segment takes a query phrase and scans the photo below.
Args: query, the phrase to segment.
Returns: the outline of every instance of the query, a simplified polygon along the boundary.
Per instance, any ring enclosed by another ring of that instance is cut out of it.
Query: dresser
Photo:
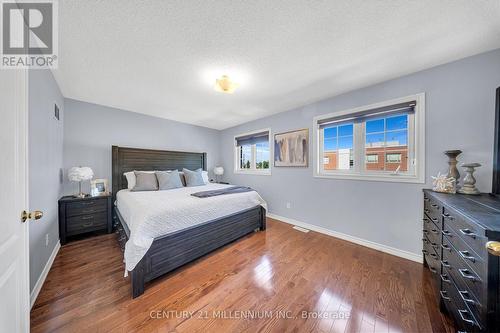
[[[484,194],[477,196],[438,193],[428,190],[424,190],[423,237],[423,247],[424,265],[430,270],[437,299],[443,312],[447,313],[453,320],[458,330],[466,332],[500,332],[500,295],[499,280],[500,270],[499,266],[500,242],[500,198]]]
[[[108,233],[112,232],[111,198],[110,194],[105,196],[78,198],[71,196],[62,197],[59,201],[59,229],[60,241],[62,245],[66,244],[68,237],[74,236],[90,232],[98,231],[102,230]]]

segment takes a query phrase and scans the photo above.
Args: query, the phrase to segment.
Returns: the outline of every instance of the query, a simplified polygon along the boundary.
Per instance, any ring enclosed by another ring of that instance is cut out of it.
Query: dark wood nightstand
[[[62,245],[66,244],[68,237],[78,235],[89,232],[104,230],[108,233],[112,233],[112,218],[111,195],[103,196],[79,198],[71,196],[64,196],[59,201],[59,229],[60,241]]]

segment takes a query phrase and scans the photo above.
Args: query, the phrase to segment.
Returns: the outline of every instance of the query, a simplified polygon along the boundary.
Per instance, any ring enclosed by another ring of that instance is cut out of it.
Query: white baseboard
[[[314,231],[351,242],[360,245],[373,249],[396,256],[413,261],[420,263],[423,263],[423,259],[422,255],[402,250],[381,244],[360,238],[335,231],[322,227],[299,221],[289,218],[270,213],[267,213],[267,217],[275,219],[289,224],[294,225]]]
[[[61,246],[60,241],[58,241],[55,246],[44,268],[33,289],[33,290],[30,295],[30,308],[32,308],[44,283],[47,276],[59,250]]]

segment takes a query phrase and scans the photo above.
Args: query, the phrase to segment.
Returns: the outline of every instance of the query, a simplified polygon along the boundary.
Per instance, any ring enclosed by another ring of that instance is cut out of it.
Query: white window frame
[[[271,175],[272,161],[274,155],[273,151],[271,129],[269,128],[265,128],[263,129],[257,130],[237,135],[235,135],[233,140],[234,150],[234,173],[237,174],[266,175]],[[240,157],[239,147],[237,145],[237,138],[254,134],[260,133],[264,132],[268,132],[269,152],[269,169],[256,169],[256,152],[255,145],[252,145],[252,150],[251,169],[243,169],[239,167]]]
[[[394,182],[415,183],[425,183],[425,93],[421,93],[404,97],[333,113],[317,116],[313,120],[313,176],[319,178],[342,179]],[[351,114],[402,103],[410,102],[416,100],[415,113],[409,114],[408,127],[408,158],[409,164],[407,172],[382,171],[365,171],[365,164],[364,144],[365,140],[365,122],[355,124],[353,136],[353,148],[354,168],[351,170],[329,170],[327,171],[323,169],[323,131],[319,129],[319,122],[322,120],[340,116],[345,116],[347,120]]]

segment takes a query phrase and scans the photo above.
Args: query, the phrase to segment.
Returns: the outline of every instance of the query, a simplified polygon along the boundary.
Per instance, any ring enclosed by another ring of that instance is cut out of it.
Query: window
[[[254,132],[240,135],[235,137],[235,172],[240,173],[265,174],[270,174],[270,151],[269,130],[262,130]]]
[[[424,182],[424,126],[425,114],[424,93],[399,99],[346,111],[315,117],[313,126],[315,130],[314,138],[315,142],[314,174],[319,177],[380,180],[387,181]]]

